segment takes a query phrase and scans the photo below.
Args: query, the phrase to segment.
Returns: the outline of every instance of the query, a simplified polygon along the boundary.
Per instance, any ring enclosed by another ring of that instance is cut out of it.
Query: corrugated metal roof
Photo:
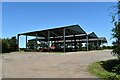
[[[93,32],[89,33],[88,34],[89,38],[98,38],[96,34]]]
[[[29,32],[18,34],[21,35],[25,35],[32,36],[36,36],[37,33],[37,36],[44,37],[48,37],[48,30],[50,33],[50,37],[63,36],[63,29],[66,29],[66,35],[73,35],[82,34],[86,34],[86,32],[78,25],[72,25],[68,26],[62,27],[50,29],[35,31]]]

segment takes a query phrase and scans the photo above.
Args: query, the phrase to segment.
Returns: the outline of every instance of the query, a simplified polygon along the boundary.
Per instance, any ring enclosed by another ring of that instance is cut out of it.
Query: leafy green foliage
[[[120,64],[116,65],[118,66],[113,67],[112,72],[119,74],[120,74]]]
[[[17,43],[16,37],[12,37],[10,40],[9,45],[10,43],[10,50],[12,51],[16,51],[18,46]]]
[[[9,41],[11,41],[7,38],[8,39],[2,39],[2,53],[9,52],[10,52],[10,46]]]
[[[34,49],[36,42],[37,41],[28,41],[27,46],[29,49]]]
[[[90,73],[95,75],[101,78],[104,78],[110,80],[120,80],[120,72],[119,74],[120,70],[120,64],[118,64],[119,62],[119,60],[110,60],[106,61],[102,61],[93,63],[89,65],[89,69]]]
[[[104,44],[102,48],[105,49],[113,49],[113,46],[106,46]]]
[[[5,40],[5,38],[0,40],[2,40],[2,53],[10,52],[15,51],[17,51],[17,48],[16,37],[12,37],[11,39],[7,38]]]
[[[106,61],[101,61],[101,66],[106,70],[109,72],[116,73],[116,74],[120,74],[120,61],[118,60],[110,60]]]
[[[112,53],[113,55],[117,55],[119,60],[120,58],[120,19],[117,21],[115,21],[115,16],[111,18],[114,20],[111,22],[114,22],[114,26],[115,26],[112,30],[113,34],[112,34],[114,39],[116,40],[113,42],[113,47],[114,45]],[[120,16],[120,0],[118,3],[118,8],[117,6],[118,10],[118,14],[117,12],[118,16]]]

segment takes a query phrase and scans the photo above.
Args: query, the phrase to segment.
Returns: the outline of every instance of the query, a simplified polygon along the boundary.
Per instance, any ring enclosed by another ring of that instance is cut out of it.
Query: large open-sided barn
[[[91,49],[100,49],[100,47],[103,43],[107,43],[107,41],[105,37],[98,37],[94,32],[88,33],[87,33],[78,25],[72,25],[63,27],[49,29],[43,30],[41,30],[29,32],[18,34],[18,48],[19,46],[19,38],[21,35],[25,35],[26,37],[26,49],[33,49],[37,51],[64,51],[62,52],[71,51],[76,51],[80,50],[81,46],[82,48],[82,43],[85,43],[85,46],[83,47],[87,47],[84,49],[87,51]],[[32,36],[37,37],[29,40],[27,38],[28,36]]]

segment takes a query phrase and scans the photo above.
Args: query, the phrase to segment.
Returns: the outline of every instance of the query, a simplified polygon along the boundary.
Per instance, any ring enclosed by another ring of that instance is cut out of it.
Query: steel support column
[[[27,34],[26,36],[26,50],[27,48]]]
[[[37,51],[37,36],[38,36],[36,32],[36,42],[35,47]]]
[[[63,51],[65,54],[65,27],[63,30],[63,35],[64,47]]]
[[[48,31],[48,49],[50,46],[50,31]]]
[[[101,41],[101,50],[103,46],[102,40]]]
[[[75,48],[77,48],[76,45],[76,39],[74,34],[74,51],[78,50]]]
[[[97,40],[97,47],[98,49],[96,50],[99,50],[99,40]]]
[[[19,51],[19,37],[20,35],[18,33],[17,38],[17,45]]]
[[[86,35],[86,49],[88,52],[88,35]]]

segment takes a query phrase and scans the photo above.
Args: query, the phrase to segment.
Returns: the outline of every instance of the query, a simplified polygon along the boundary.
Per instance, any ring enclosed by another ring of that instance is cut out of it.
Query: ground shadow
[[[103,68],[109,72],[111,72],[115,73],[120,74],[120,60],[115,59],[113,60],[101,61],[100,64]]]

